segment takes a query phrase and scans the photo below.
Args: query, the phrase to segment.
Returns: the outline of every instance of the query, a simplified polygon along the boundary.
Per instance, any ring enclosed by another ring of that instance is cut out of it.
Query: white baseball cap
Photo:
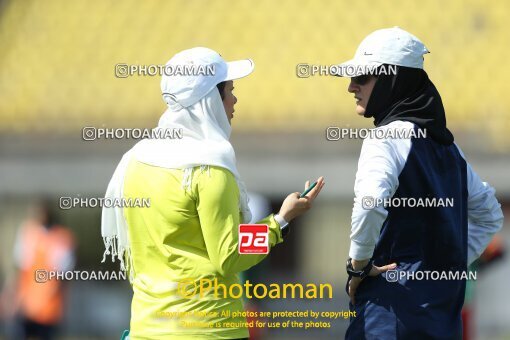
[[[206,95],[220,82],[242,78],[250,74],[254,69],[254,62],[250,59],[227,62],[216,51],[203,47],[196,47],[179,52],[175,55],[166,63],[161,82],[161,89],[166,103],[176,102],[183,107],[187,107],[194,104]]]
[[[338,65],[340,71],[338,75],[351,77],[366,74],[366,70],[373,69],[383,64],[395,65],[413,68],[423,69],[423,54],[430,53],[423,43],[415,36],[397,26],[390,28],[382,29],[375,31],[370,34],[360,43],[353,59]],[[344,72],[350,70],[355,73],[349,72]]]

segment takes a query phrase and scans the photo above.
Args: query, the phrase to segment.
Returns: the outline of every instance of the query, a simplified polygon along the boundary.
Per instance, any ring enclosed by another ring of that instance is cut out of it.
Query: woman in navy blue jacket
[[[365,38],[358,48],[354,59],[340,65],[343,75],[351,77],[348,91],[356,97],[357,114],[374,118],[375,132],[364,140],[356,174],[354,203],[350,238],[351,242],[347,267],[349,278],[346,288],[351,299],[350,309],[356,312],[356,317],[351,318],[346,339],[462,339],[461,311],[464,300],[466,280],[473,275],[467,272],[467,266],[480,256],[495,233],[502,227],[503,215],[493,188],[481,180],[466,161],[446,125],[445,114],[440,95],[423,69],[423,57],[428,51],[420,39],[397,27],[375,31]]]

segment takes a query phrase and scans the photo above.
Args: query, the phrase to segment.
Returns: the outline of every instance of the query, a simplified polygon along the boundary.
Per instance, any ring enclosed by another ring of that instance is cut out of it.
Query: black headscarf
[[[445,145],[451,145],[454,140],[452,133],[447,129],[446,124],[445,112],[440,95],[434,85],[429,79],[427,73],[422,69],[412,68],[397,66],[397,74],[380,74],[375,84],[367,105],[364,117],[374,117],[374,125],[377,127],[382,126],[394,121],[399,120],[409,121],[416,124],[422,129],[426,129],[426,133],[439,143]]]

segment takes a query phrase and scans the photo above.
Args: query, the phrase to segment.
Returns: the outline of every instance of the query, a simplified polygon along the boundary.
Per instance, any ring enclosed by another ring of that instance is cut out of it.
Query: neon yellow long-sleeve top
[[[227,289],[233,284],[240,284],[238,274],[263,260],[267,254],[238,254],[238,227],[240,223],[239,190],[234,176],[229,170],[213,166],[193,168],[190,187],[185,191],[182,187],[184,170],[163,168],[132,161],[128,167],[124,183],[124,198],[150,198],[150,207],[123,208],[128,227],[133,275],[132,287],[134,291],[131,308],[130,339],[225,339],[244,338],[249,336],[245,317],[241,314],[244,310],[242,299],[232,297],[221,287],[216,292],[210,287],[210,283],[223,284]],[[283,241],[279,223],[271,215],[257,223],[269,225],[269,247],[273,246]]]

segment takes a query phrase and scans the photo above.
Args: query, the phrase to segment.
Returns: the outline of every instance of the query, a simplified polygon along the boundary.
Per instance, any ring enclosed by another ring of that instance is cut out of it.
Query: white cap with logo
[[[350,77],[365,74],[367,70],[373,69],[383,64],[395,65],[413,68],[423,69],[423,55],[429,53],[428,49],[425,46],[417,37],[399,27],[395,26],[396,27],[377,30],[368,35],[360,44],[353,59],[352,59],[337,66],[343,70],[355,70],[354,74],[344,72],[337,75]]]
[[[216,51],[203,47],[195,47],[178,53],[171,58],[165,66],[165,71],[162,77],[161,84],[161,89],[163,94],[163,98],[167,104],[176,103],[183,107],[187,107],[197,102],[213,89],[219,83],[225,81],[238,79],[249,75],[254,69],[254,62],[250,59],[227,62]]]

